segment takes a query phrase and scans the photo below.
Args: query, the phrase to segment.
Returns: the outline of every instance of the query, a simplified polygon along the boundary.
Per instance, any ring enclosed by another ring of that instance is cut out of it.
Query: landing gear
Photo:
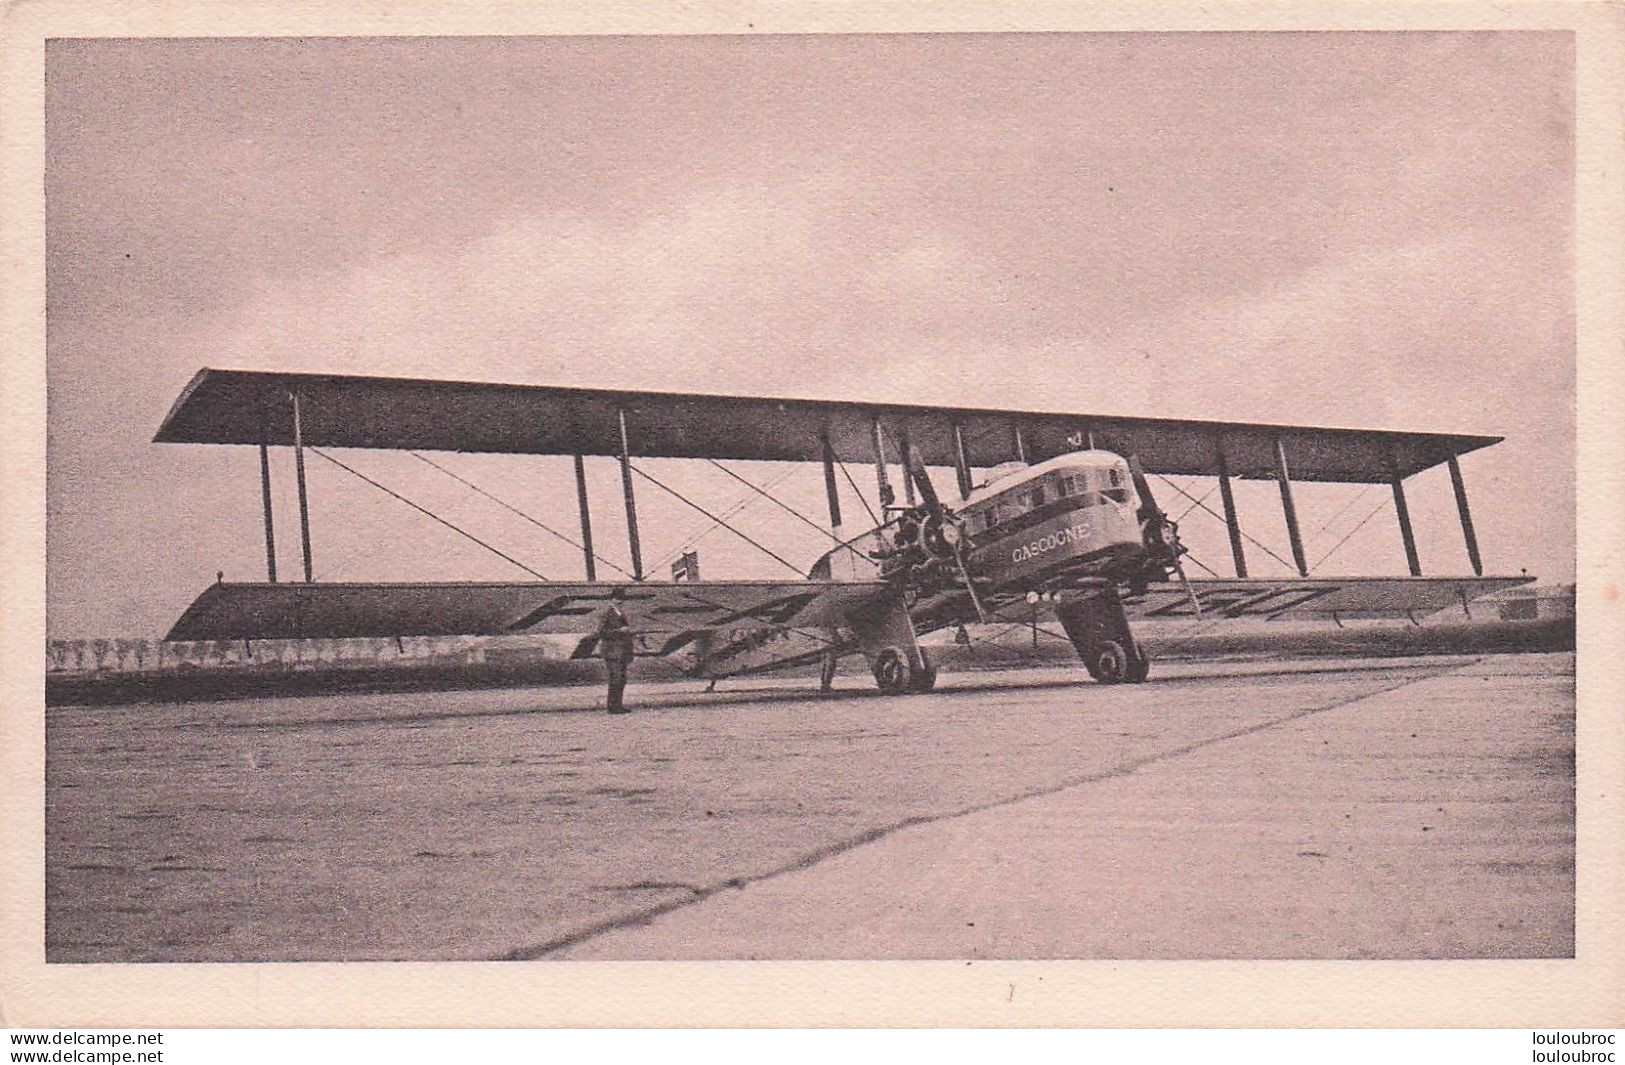
[[[911,686],[915,681],[915,671],[907,655],[898,647],[886,647],[875,656],[872,669],[879,689],[882,694],[893,695],[903,694],[911,690]]]
[[[819,690],[821,694],[829,693],[833,687],[833,682],[838,668],[839,658],[834,652],[828,652],[822,655],[820,673],[820,685]]]
[[[1084,653],[1084,662],[1087,670],[1094,679],[1102,683],[1111,684],[1121,683],[1130,677],[1130,656],[1122,644],[1115,640],[1106,639],[1094,642]]]
[[[923,649],[920,652],[921,666],[914,671],[913,678],[908,690],[912,693],[920,694],[927,693],[933,690],[937,676],[937,670],[935,666],[927,657]]]
[[[1057,607],[1057,615],[1091,677],[1102,684],[1143,683],[1149,676],[1150,656],[1133,638],[1115,586],[1107,585],[1084,597],[1066,599]]]
[[[873,672],[880,692],[887,695],[920,694],[933,690],[938,671],[921,650],[919,665],[914,664],[903,649],[896,647],[886,647],[876,655],[873,665]]]
[[[1141,683],[1147,680],[1150,667],[1150,655],[1136,644],[1132,652],[1116,640],[1100,640],[1081,655],[1087,670],[1094,679],[1104,684],[1129,683]]]

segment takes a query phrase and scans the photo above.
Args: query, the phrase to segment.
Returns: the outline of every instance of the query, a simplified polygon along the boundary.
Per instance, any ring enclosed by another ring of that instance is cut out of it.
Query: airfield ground
[[[854,678],[822,700],[802,680],[734,682],[705,697],[693,683],[639,686],[633,716],[607,717],[584,688],[412,693],[50,708],[47,712],[47,959],[52,962],[513,958],[1356,958],[1572,956],[1574,939],[1574,689],[1571,653],[1159,666],[1155,684],[1109,688],[1087,683],[1077,666],[948,676],[931,697],[880,698]]]

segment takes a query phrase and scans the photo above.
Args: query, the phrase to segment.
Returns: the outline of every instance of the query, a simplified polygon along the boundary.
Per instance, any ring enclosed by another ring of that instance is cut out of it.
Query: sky
[[[1462,460],[1488,572],[1574,579],[1573,43],[1568,33],[1408,33],[53,40],[46,51],[48,631],[53,638],[160,635],[214,576],[263,579],[264,551],[255,449],[152,444],[161,417],[196,369],[212,366],[1486,433],[1508,440]],[[529,579],[525,573],[314,456],[308,462],[317,579]],[[344,451],[336,456],[554,578],[580,578],[580,552],[407,454]],[[1299,516],[1319,575],[1405,572],[1387,488],[1302,485]],[[577,535],[568,458],[431,456],[552,529]],[[1407,482],[1425,573],[1469,573],[1447,475],[1439,468]],[[1289,573],[1279,498],[1272,482],[1247,482],[1238,496],[1255,577]],[[711,522],[643,483],[638,506],[646,566],[654,573]],[[811,563],[828,539],[760,500],[735,522],[786,557]],[[720,529],[698,539],[705,576],[789,577],[788,569]],[[618,474],[611,459],[588,460],[599,551],[626,566]],[[819,469],[743,462],[736,468],[815,519],[824,513]],[[646,468],[716,512],[751,495],[718,471],[652,460]],[[274,455],[280,575],[298,574],[298,531],[290,456]],[[1197,509],[1181,527],[1199,562],[1230,574],[1224,526]],[[1158,498],[1176,516],[1213,486],[1183,478]]]

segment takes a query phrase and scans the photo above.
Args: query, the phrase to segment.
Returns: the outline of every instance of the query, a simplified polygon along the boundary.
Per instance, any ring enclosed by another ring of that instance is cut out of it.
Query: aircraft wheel
[[[1115,684],[1132,680],[1132,659],[1122,644],[1115,640],[1103,640],[1093,645],[1086,661],[1086,667],[1091,675],[1099,682],[1105,684]]]
[[[914,671],[906,654],[896,647],[887,647],[877,655],[873,667],[873,672],[879,689],[883,694],[894,695],[909,691],[914,679]]]
[[[921,655],[923,667],[915,671],[909,688],[909,692],[921,694],[927,693],[933,690],[937,676],[937,669],[925,655],[922,650]]]
[[[1131,683],[1143,683],[1148,679],[1152,657],[1142,647],[1136,646],[1135,651],[1126,680]]]

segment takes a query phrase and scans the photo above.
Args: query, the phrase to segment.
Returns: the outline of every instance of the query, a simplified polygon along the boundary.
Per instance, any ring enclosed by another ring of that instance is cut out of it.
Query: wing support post
[[[1410,575],[1416,578],[1422,574],[1417,548],[1403,485],[1403,478],[1396,460],[1390,457],[1389,463],[1392,494]]]
[[[883,517],[885,508],[892,506],[895,500],[895,494],[889,482],[884,445],[884,436],[879,417],[874,415],[871,419],[871,435],[874,452],[878,491]]]
[[[820,434],[821,453],[829,518],[832,534],[837,535],[843,523],[840,507],[838,486],[836,478],[835,457],[827,431]]]
[[[1242,580],[1248,577],[1243,541],[1233,494],[1225,446],[1222,437],[1216,441],[1216,457],[1220,492],[1232,553],[1236,576]]]
[[[962,425],[956,421],[953,425],[953,435],[954,455],[958,485],[961,500],[968,498],[972,489],[972,479]]]
[[[270,465],[263,407],[260,412],[260,441],[258,446],[260,465],[263,517],[267,567],[267,579],[269,583],[277,583],[276,557]]]
[[[1309,572],[1291,489],[1290,476],[1284,442],[1280,436],[1275,436],[1274,443],[1277,476],[1290,543],[1295,564],[1300,576],[1307,577]]]
[[[910,452],[910,444],[908,432],[905,428],[899,432],[899,443],[898,448],[901,461],[901,472],[903,484],[905,505],[911,508],[916,505],[916,491],[913,479],[907,467],[907,457]]]
[[[313,571],[303,439],[302,407],[301,396],[298,390],[294,389],[289,394],[291,405],[293,437],[295,456],[297,491],[299,508],[304,582],[310,584],[313,580]]]
[[[589,503],[583,456],[579,453],[574,455],[574,469],[586,580],[596,581],[596,571],[593,547]]]
[[[1475,576],[1483,576],[1483,567],[1471,514],[1469,509],[1465,486],[1457,456],[1452,454],[1447,461],[1464,537],[1466,548]]]
[[[617,408],[620,451],[619,456],[627,521],[628,539],[633,571],[633,580],[641,582],[644,578],[637,520],[626,413],[624,408]]]
[[[1011,427],[1012,431],[1012,445],[1016,460],[1024,464],[1028,463],[1025,438],[1021,425],[1014,422]]]

